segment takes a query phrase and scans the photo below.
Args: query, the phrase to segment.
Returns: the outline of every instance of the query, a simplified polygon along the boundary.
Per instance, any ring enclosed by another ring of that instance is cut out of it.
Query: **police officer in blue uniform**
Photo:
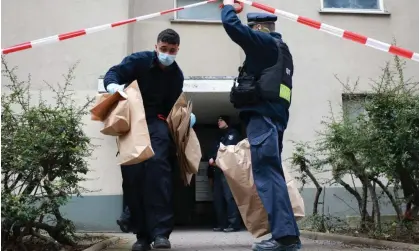
[[[137,241],[132,247],[133,251],[151,250],[151,243],[154,248],[167,249],[171,248],[169,237],[174,227],[174,212],[172,202],[172,166],[171,159],[175,153],[174,145],[166,121],[166,117],[182,92],[184,76],[175,59],[179,49],[180,39],[178,33],[171,29],[166,29],[158,35],[155,51],[145,51],[134,53],[124,58],[121,63],[110,68],[104,78],[104,85],[107,91],[111,93],[121,90],[136,79],[141,91],[152,147],[156,156],[144,162],[136,165],[124,166],[122,170],[124,198],[126,197],[133,224],[136,231]]]
[[[224,145],[235,145],[240,141],[240,137],[239,133],[236,129],[229,127],[229,117],[223,115],[218,118],[218,126],[221,131],[221,137],[218,141],[216,146],[209,160],[207,175],[213,187],[213,202],[216,215],[217,224],[213,230],[217,232],[222,231],[227,233],[232,232],[239,231],[241,227],[241,217],[236,203],[226,179],[221,169],[215,165],[215,161],[218,149],[221,143]]]
[[[267,211],[272,239],[253,244],[253,250],[264,251],[296,250],[300,247],[299,230],[294,217],[281,164],[281,157],[283,136],[289,119],[289,109],[291,101],[292,78],[294,69],[292,57],[287,45],[283,41],[281,35],[275,32],[275,26],[276,16],[265,13],[251,13],[247,15],[248,25],[243,25],[235,12],[233,0],[225,0],[221,15],[223,26],[229,37],[244,50],[246,57],[244,64],[240,69],[230,95],[230,100],[240,112],[240,116],[246,126],[246,132],[251,148],[252,169],[257,190],[264,206]]]

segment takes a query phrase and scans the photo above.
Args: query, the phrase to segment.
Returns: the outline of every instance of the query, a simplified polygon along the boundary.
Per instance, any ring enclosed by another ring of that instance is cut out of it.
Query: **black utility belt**
[[[259,104],[263,101],[280,102],[287,101],[287,103],[290,103],[291,95],[291,90],[289,87],[282,83],[277,86],[273,86],[272,90],[262,90],[256,78],[252,76],[245,76],[234,79],[234,84],[231,90],[230,97],[230,102],[237,108]]]
[[[256,77],[246,76],[244,77],[240,77],[235,79],[230,95],[230,101],[234,106],[235,108],[239,108],[244,106],[255,105],[262,101],[261,94],[260,90],[255,78]]]

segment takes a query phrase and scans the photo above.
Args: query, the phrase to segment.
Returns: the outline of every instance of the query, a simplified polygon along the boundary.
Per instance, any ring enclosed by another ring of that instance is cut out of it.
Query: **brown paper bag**
[[[195,132],[192,128],[189,128],[189,122],[188,125],[188,132],[181,146],[182,152],[186,153],[179,156],[183,157],[182,164],[185,174],[185,184],[189,185],[191,181],[194,174],[198,173],[199,167],[200,162],[202,157],[200,145],[199,141]],[[190,121],[190,115],[186,118]]]
[[[180,174],[185,185],[189,185],[194,174],[198,173],[199,164],[202,156],[199,141],[194,131],[190,126],[190,117],[192,110],[192,103],[186,99],[185,93],[182,93],[177,100],[168,116],[167,120],[171,134],[175,143],[180,167]]]
[[[182,122],[183,117],[187,116],[186,115],[186,108],[188,104],[187,99],[186,101],[186,96],[182,93],[177,100],[168,116],[168,120],[172,122],[168,124],[172,126],[173,127],[169,127],[173,129],[173,135],[175,142],[177,142],[181,139],[179,139],[179,134],[183,134],[183,135],[187,132],[183,129],[180,133],[179,128]]]
[[[289,173],[286,168],[284,164],[282,164],[282,166],[289,195],[294,215],[297,221],[298,221],[305,217],[305,210],[304,201],[298,189],[297,184],[295,180]]]
[[[120,100],[124,99],[123,98],[119,92],[117,92],[113,94],[101,94],[97,95],[96,100],[94,107],[90,110],[91,114],[91,119],[97,121],[104,121],[110,113],[115,104]]]
[[[264,208],[256,189],[254,182],[251,163],[250,145],[247,139],[244,139],[236,145],[225,146],[221,144],[218,151],[216,161],[217,166],[221,168],[226,178],[245,225],[249,232],[257,238],[270,233],[267,211]],[[301,219],[304,215],[304,203],[302,198],[298,191],[294,181],[284,167],[283,167],[291,202],[296,220]]]
[[[106,99],[112,95],[108,93],[104,93],[102,94],[97,94],[96,97],[95,103],[92,109],[91,110],[102,102]],[[91,112],[91,120],[96,121],[101,121],[101,119],[100,118],[96,116]]]
[[[105,135],[116,136],[120,136],[128,132],[130,129],[129,103],[128,101],[124,99],[119,101],[115,104],[113,106],[110,113],[104,121],[104,127],[101,131],[101,133]]]
[[[202,156],[201,151],[199,140],[194,130],[192,129],[191,129],[189,134],[189,138],[187,142],[186,141],[185,153],[188,162],[187,165],[188,169],[187,171],[192,174],[194,174],[198,173],[199,165],[201,161]]]
[[[147,124],[145,114],[142,97],[137,82],[133,81],[124,91],[127,96],[128,106],[129,104],[130,120],[130,130],[124,135],[118,136],[117,140],[119,152],[119,165],[131,165],[140,163],[154,156],[154,152],[152,148]]]
[[[177,139],[182,146],[182,150],[183,152],[185,148],[185,141],[187,141],[189,130],[189,123],[188,118],[190,121],[190,112],[188,108],[189,107],[183,107],[179,109],[179,113],[177,113],[180,118],[180,123],[178,127],[177,126],[176,135]],[[189,102],[188,105],[190,105]]]

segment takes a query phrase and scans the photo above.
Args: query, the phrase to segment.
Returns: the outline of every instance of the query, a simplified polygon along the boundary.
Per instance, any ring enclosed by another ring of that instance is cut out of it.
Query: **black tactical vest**
[[[292,56],[287,45],[279,39],[275,39],[278,49],[278,58],[276,64],[263,70],[258,76],[248,75],[246,72],[246,67],[245,63],[239,70],[239,75],[235,80],[230,95],[230,100],[237,109],[244,106],[255,105],[261,102],[266,101],[281,103],[288,108],[291,102],[292,78],[294,70]]]

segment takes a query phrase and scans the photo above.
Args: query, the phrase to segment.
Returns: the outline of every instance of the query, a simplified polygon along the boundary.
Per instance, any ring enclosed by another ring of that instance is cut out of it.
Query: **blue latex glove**
[[[192,128],[196,122],[196,117],[193,112],[192,114],[191,112],[190,123],[190,127]]]
[[[113,83],[111,84],[109,84],[106,89],[107,89],[108,93],[113,94],[118,91],[121,90],[119,91],[123,91],[124,89],[124,85],[121,85]]]

